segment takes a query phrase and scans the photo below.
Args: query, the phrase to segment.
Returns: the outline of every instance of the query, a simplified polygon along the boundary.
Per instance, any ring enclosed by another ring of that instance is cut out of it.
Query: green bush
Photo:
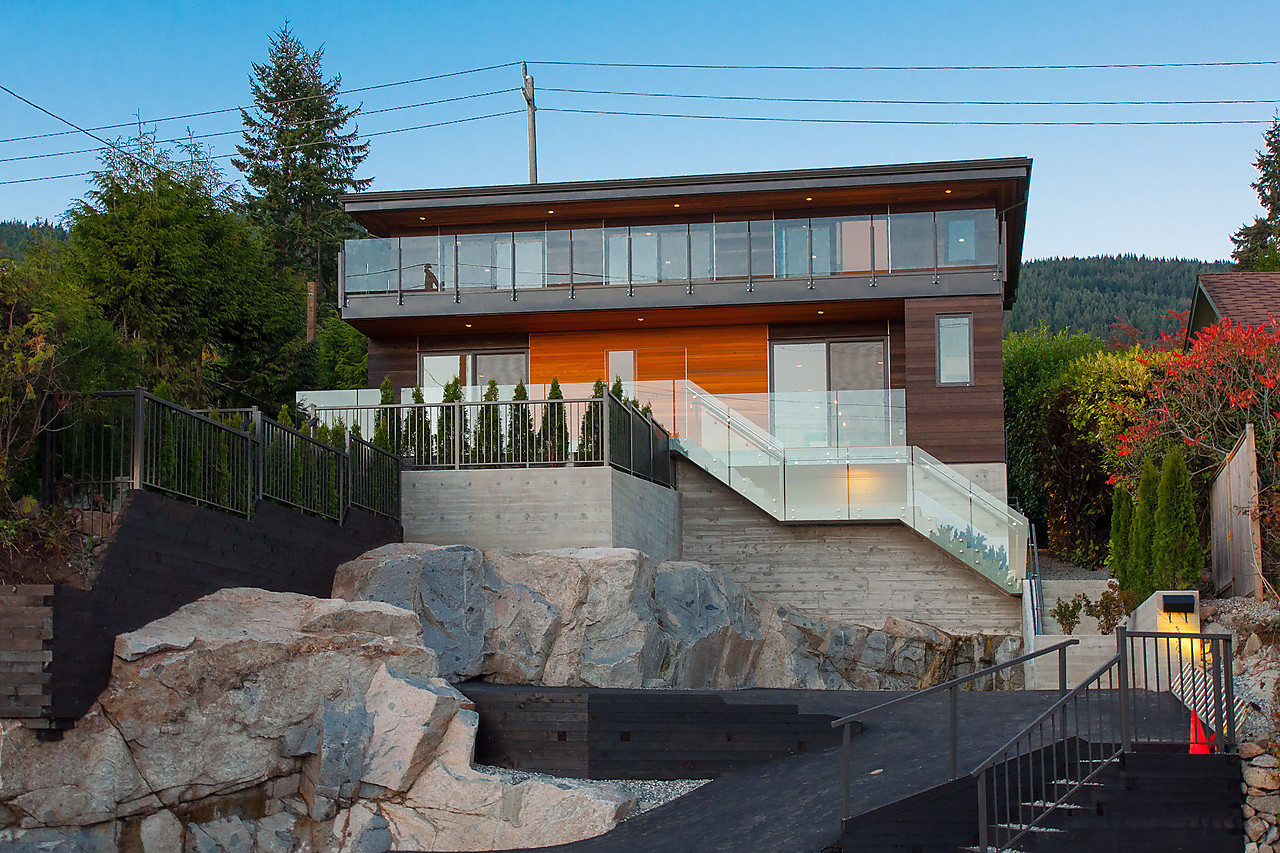
[[[592,395],[593,399],[588,405],[581,422],[581,436],[575,459],[581,462],[602,460],[603,438],[602,428],[604,416],[604,406],[605,386],[603,380],[598,378],[594,383]]]
[[[511,460],[516,463],[525,463],[536,460],[537,452],[537,436],[534,428],[529,405],[525,404],[529,399],[526,385],[521,381],[515,387],[513,393],[513,405],[508,427],[508,439],[507,443]]]
[[[1147,459],[1143,467],[1130,535],[1129,560],[1124,572],[1126,583],[1125,588],[1134,594],[1139,602],[1145,601],[1155,589],[1152,568],[1152,549],[1155,521],[1155,513],[1158,506],[1160,476],[1151,460]]]
[[[1127,574],[1130,561],[1130,554],[1134,509],[1133,501],[1128,492],[1121,483],[1113,487],[1113,495],[1111,517],[1111,532],[1108,549],[1107,566],[1121,587],[1127,588]]]
[[[504,453],[500,405],[487,405],[481,407],[476,420],[475,454],[477,462],[488,464],[501,463],[504,459]],[[498,403],[499,389],[495,379],[490,379],[482,398],[485,403]]]
[[[1198,585],[1204,564],[1204,552],[1201,547],[1191,484],[1181,447],[1175,447],[1164,459],[1158,491],[1158,498],[1151,554],[1153,584],[1154,589],[1190,589]]]
[[[557,377],[553,377],[544,407],[539,434],[542,461],[551,462],[564,462],[569,460],[569,438],[564,403],[558,402],[564,399]]]
[[[1086,599],[1083,594],[1079,593],[1071,599],[1067,600],[1058,598],[1054,606],[1049,613],[1066,635],[1071,635],[1079,624]]]

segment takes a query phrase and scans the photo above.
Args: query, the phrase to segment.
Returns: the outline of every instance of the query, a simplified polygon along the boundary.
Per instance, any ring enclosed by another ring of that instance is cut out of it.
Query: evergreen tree
[[[569,439],[564,405],[563,394],[557,377],[553,377],[544,405],[539,436],[542,454],[542,461],[551,462],[564,462],[568,460],[568,451]]]
[[[405,451],[412,454],[416,464],[426,464],[430,461],[431,449],[431,427],[429,413],[426,407],[423,393],[421,387],[413,387],[412,392],[412,401],[414,405],[407,420],[407,428],[408,432]]]
[[[1113,490],[1113,497],[1111,515],[1111,532],[1107,560],[1107,564],[1112,574],[1117,580],[1121,588],[1128,588],[1128,575],[1130,560],[1130,550],[1134,511],[1133,500],[1122,485],[1116,485]]]
[[[1153,587],[1159,589],[1177,589],[1192,588],[1198,584],[1204,559],[1195,514],[1193,493],[1182,449],[1176,446],[1164,459],[1160,479],[1152,549]]]
[[[1243,226],[1232,236],[1234,259],[1243,270],[1280,270],[1280,117],[1264,133],[1265,151],[1258,151],[1255,165],[1259,172],[1259,179],[1250,185],[1256,190],[1265,215],[1255,218],[1254,222]]]
[[[513,393],[513,405],[508,428],[508,445],[511,461],[518,463],[526,463],[534,460],[536,456],[537,437],[533,425],[528,398],[528,390],[521,380],[515,387]]]
[[[266,64],[254,64],[250,82],[255,104],[251,110],[241,110],[245,138],[232,162],[244,175],[249,188],[247,205],[250,216],[266,235],[277,271],[290,268],[316,279],[323,305],[329,282],[336,277],[336,256],[342,237],[356,234],[339,201],[340,194],[367,188],[372,180],[356,178],[356,171],[367,156],[368,143],[359,143],[357,126],[346,127],[360,110],[339,104],[340,75],[326,80],[322,71],[323,47],[308,51],[294,36],[287,23],[273,36]]]
[[[1155,589],[1152,568],[1152,549],[1155,521],[1155,513],[1158,506],[1160,474],[1148,458],[1143,466],[1131,531],[1128,567],[1126,571],[1127,588],[1134,593],[1138,603],[1144,602]]]
[[[604,418],[605,394],[606,390],[603,380],[598,378],[593,385],[592,399],[588,404],[581,423],[581,433],[576,458],[579,462],[598,462],[602,460],[603,444],[602,426]]]
[[[389,452],[395,452],[395,426],[393,422],[395,418],[394,409],[390,408],[381,408],[375,416],[375,429],[373,443],[380,448]],[[380,386],[380,405],[388,407],[394,404],[394,389],[389,376],[385,376]]]
[[[436,432],[436,463],[451,466],[467,458],[467,428],[465,408],[459,405],[449,405],[461,403],[463,395],[460,378],[456,376],[444,386],[442,394],[442,404],[439,410]]]
[[[475,446],[478,457],[476,461],[482,464],[493,464],[502,462],[505,457],[501,424],[501,407],[496,404],[499,398],[499,388],[495,380],[491,378],[482,397],[484,402],[494,404],[482,406],[477,417],[476,438]]]

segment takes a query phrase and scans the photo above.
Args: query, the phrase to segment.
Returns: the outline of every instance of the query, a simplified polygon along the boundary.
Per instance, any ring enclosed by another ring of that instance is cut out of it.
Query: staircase
[[[916,446],[785,447],[770,431],[687,380],[677,387],[671,404],[672,445],[686,457],[781,523],[872,521],[901,521],[1011,595],[1021,594],[1030,525],[1025,517]]]

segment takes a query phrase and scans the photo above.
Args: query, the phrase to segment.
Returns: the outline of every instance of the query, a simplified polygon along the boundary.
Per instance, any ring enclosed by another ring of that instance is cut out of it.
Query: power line
[[[543,112],[554,112],[601,115],[739,121],[866,125],[949,126],[1188,126],[1211,125],[1257,125],[1270,124],[1270,120],[1162,120],[1140,121],[1051,121],[948,120],[862,119],[784,117],[772,116],[741,116],[584,109],[549,107],[539,107]]]
[[[759,65],[603,62],[556,60],[530,61],[528,65],[663,69],[774,71],[1012,71],[1039,70],[1088,70],[1251,67],[1280,66],[1280,60],[1262,60],[1206,62],[1152,63],[1071,64],[1015,65],[867,65],[863,66],[821,65]]]
[[[422,77],[342,90],[334,94],[350,94],[448,78],[518,65],[518,61],[498,64]],[[210,116],[235,112],[249,107],[237,106],[208,110],[148,120],[146,124],[155,124],[170,121]],[[69,135],[78,131],[60,131],[33,135],[0,139],[0,144]],[[324,97],[328,95],[309,95],[288,99],[284,99],[268,102],[269,105],[281,105]],[[119,129],[136,126],[138,121],[125,123],[93,127],[86,130],[99,131]]]
[[[401,128],[398,128],[359,135],[357,139],[367,139],[375,137],[464,123],[519,114],[523,114],[526,111],[522,108],[507,111]],[[91,171],[0,181],[0,185],[5,185],[90,176],[97,172]],[[318,145],[329,144],[326,140],[281,147],[278,151],[287,152]],[[209,157],[208,160],[221,160],[239,156],[236,154],[228,153]],[[158,171],[163,171],[160,167],[149,164],[145,164]],[[141,163],[145,163],[127,152],[121,151]]]
[[[416,104],[402,105],[361,112],[357,115],[364,116],[460,101],[519,91],[514,87],[487,92],[441,99]],[[106,149],[100,147],[70,151],[54,152],[0,158],[0,163],[32,160],[99,152]],[[233,130],[196,134],[155,141],[157,145],[243,134],[244,128]],[[311,124],[318,120],[301,121],[297,126]]]
[[[655,98],[696,99],[704,100],[831,104],[877,105],[945,106],[1145,106],[1248,105],[1269,105],[1280,104],[1280,99],[1184,100],[1041,101],[924,100],[787,97],[723,95],[695,93],[645,92],[547,87],[541,87],[543,92]]]

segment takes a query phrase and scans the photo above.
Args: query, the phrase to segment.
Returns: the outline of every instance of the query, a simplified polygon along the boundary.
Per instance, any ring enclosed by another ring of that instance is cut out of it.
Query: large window
[[[462,351],[422,354],[421,361],[420,386],[426,403],[439,403],[442,398],[444,386],[455,378],[459,379],[465,391],[465,400],[480,401],[489,380],[495,381],[499,387],[500,399],[511,399],[515,384],[528,381],[528,353],[522,350],[493,350],[489,351]]]
[[[939,385],[973,385],[972,330],[972,315],[962,315],[936,315],[937,381]]]

